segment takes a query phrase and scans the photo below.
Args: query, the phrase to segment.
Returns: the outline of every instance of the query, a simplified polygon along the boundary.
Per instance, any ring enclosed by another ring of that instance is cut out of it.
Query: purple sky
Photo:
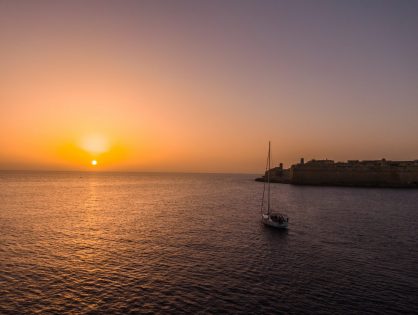
[[[262,169],[268,139],[272,140],[275,161],[283,161],[288,165],[300,158],[361,159],[418,159],[418,1],[115,1],[0,1],[0,168],[77,168],[77,163],[65,160],[51,148],[66,140],[76,142],[83,132],[100,133],[121,143],[127,154],[114,159],[112,167],[116,169],[255,172]]]

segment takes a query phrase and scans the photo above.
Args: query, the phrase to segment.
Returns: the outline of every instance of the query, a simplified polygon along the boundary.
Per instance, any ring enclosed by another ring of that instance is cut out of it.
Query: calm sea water
[[[0,314],[45,313],[220,313],[374,313],[378,314],[412,313],[418,311],[418,190],[311,187],[300,187],[278,184],[272,185],[273,204],[290,216],[290,230],[283,232],[265,227],[259,221],[259,210],[263,183],[254,182],[252,175],[158,174],[117,174],[0,172]]]

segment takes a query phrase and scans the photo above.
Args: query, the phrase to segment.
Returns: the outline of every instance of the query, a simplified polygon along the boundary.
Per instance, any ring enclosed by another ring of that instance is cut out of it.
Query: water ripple
[[[272,186],[273,203],[285,209],[291,217],[291,229],[281,232],[266,228],[260,224],[258,211],[261,185],[251,180],[253,176],[235,175],[88,174],[66,173],[24,173],[2,172],[0,196],[0,314],[86,314],[189,313],[197,314],[224,313],[238,314],[291,313],[316,313],[343,314],[362,313],[389,314],[412,313],[418,309],[418,241],[416,230],[418,223],[418,192],[413,190],[300,187],[277,185]]]

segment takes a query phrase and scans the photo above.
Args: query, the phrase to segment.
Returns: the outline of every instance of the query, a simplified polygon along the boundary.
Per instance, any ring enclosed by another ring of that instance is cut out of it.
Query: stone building
[[[350,160],[346,162],[335,162],[332,160],[312,160],[305,163],[302,157],[300,163],[293,165],[288,169],[283,169],[282,163],[279,167],[274,168],[270,170],[270,178],[272,182],[288,183],[298,185],[319,185],[342,186],[386,187],[418,187],[418,160],[412,161],[388,161],[384,159],[380,160],[366,160],[362,161],[356,160]],[[267,173],[263,177],[257,180],[265,180]]]

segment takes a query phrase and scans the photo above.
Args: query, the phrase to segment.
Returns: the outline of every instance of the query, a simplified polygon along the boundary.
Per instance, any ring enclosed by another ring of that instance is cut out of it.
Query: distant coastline
[[[303,157],[300,162],[291,166],[290,168],[284,170],[282,162],[278,167],[271,168],[268,172],[271,182],[298,185],[335,186],[364,187],[412,188],[418,188],[418,160],[410,161],[369,160],[350,160],[346,162],[335,162],[332,160],[312,160],[305,163]],[[267,171],[263,176],[254,180],[264,182],[267,178]]]

